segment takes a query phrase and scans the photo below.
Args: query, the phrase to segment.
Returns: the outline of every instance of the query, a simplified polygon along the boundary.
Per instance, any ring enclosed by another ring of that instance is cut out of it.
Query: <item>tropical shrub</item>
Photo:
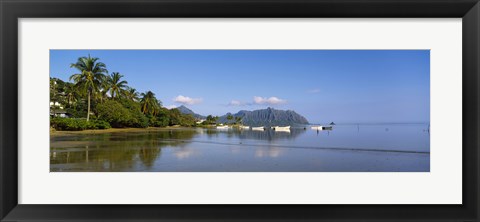
[[[148,120],[140,111],[139,106],[135,105],[133,101],[131,103],[126,100],[124,102],[126,106],[119,102],[114,100],[107,100],[103,103],[97,104],[96,109],[96,114],[98,119],[103,120],[109,123],[113,127],[117,128],[130,127],[141,127],[143,128],[148,127]]]
[[[191,115],[183,114],[177,109],[171,109],[168,114],[169,120],[169,125],[173,125],[190,126],[194,126],[196,123],[195,118]]]
[[[151,126],[160,127],[164,127],[169,126],[170,122],[169,115],[169,110],[163,107],[161,108],[160,108],[156,116],[153,116],[150,120]]]
[[[50,123],[51,127],[52,127],[57,130],[76,131],[78,131],[83,130],[87,128],[87,125],[86,120],[77,119],[69,118],[51,118]]]
[[[107,122],[103,120],[98,120],[98,119],[96,120],[92,120],[88,122],[88,126],[86,126],[90,128],[91,129],[107,129],[111,128],[111,125]],[[94,127],[92,128],[89,127]]]
[[[111,128],[110,124],[107,122],[100,120],[92,120],[87,122],[86,119],[64,118],[56,117],[58,118],[51,118],[50,122],[50,126],[56,130],[71,131],[79,131],[89,129],[106,129]]]
[[[113,127],[117,128],[121,128],[131,126],[133,121],[134,122],[133,118],[130,114],[129,110],[122,106],[123,105],[118,102],[113,100],[108,100],[103,103],[97,104],[96,109],[96,115],[98,119],[103,120],[107,122]]]
[[[124,107],[128,109],[130,113],[134,120],[132,123],[131,127],[144,128],[148,127],[149,125],[149,120],[140,110],[140,103],[131,100],[125,99],[123,99],[119,101]]]

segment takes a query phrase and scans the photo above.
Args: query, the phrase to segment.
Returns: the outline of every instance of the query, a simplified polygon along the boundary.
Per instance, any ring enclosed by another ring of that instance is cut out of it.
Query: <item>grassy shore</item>
[[[184,130],[188,129],[192,130],[196,128],[192,127],[178,127],[174,126],[176,127],[159,127],[137,128],[118,128],[102,129],[94,130],[72,131],[61,131],[51,130],[50,132],[50,136],[60,136],[75,135],[92,134],[96,134],[117,133],[138,132],[153,132],[158,131],[179,130]]]

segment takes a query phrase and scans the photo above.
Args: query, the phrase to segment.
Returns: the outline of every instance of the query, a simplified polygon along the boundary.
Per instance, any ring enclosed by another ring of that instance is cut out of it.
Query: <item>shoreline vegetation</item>
[[[195,128],[193,127],[170,126],[169,126],[165,127],[159,127],[137,128],[119,128],[99,129],[95,129],[76,131],[62,131],[54,130],[52,127],[49,134],[53,137],[61,136],[80,135],[104,134],[113,133],[124,133],[133,132],[131,133],[138,132],[154,132],[163,131],[184,130],[195,130]]]
[[[106,64],[99,62],[99,58],[89,56],[81,57],[74,63],[70,64],[70,68],[75,68],[77,72],[71,75],[67,82],[57,78],[50,77],[50,131],[56,133],[60,131],[80,131],[103,130],[112,131],[111,128],[120,129],[140,129],[159,128],[170,129],[176,126],[185,127],[214,127],[218,125],[227,125],[238,126],[242,125],[242,119],[229,116],[227,121],[222,124],[218,124],[219,116],[208,115],[205,119],[199,119],[189,114],[184,114],[178,108],[168,109],[162,106],[162,102],[156,98],[155,94],[151,91],[140,93],[134,88],[129,86],[123,75],[118,72],[109,73]]]

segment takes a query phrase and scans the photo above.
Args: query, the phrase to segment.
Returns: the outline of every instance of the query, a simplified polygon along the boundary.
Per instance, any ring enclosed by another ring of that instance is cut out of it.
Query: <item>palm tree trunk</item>
[[[87,123],[89,121],[90,111],[90,89],[88,92],[88,102],[87,117]]]

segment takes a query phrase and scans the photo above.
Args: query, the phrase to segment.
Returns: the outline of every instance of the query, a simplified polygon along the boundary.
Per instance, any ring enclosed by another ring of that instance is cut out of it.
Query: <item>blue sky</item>
[[[426,122],[430,121],[430,50],[425,50],[50,50],[50,76],[66,80],[77,71],[69,66],[76,61],[78,57],[90,55],[105,63],[109,72],[120,72],[131,86],[141,92],[152,90],[166,107],[185,105],[197,113],[204,115],[222,115],[228,112],[234,113],[240,110],[253,110],[269,107],[294,110],[313,123],[337,122],[342,123]]]

